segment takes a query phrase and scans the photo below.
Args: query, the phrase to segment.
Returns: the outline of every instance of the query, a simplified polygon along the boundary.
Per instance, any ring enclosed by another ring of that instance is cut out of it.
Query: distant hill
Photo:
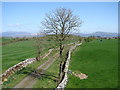
[[[115,37],[119,35],[116,33],[102,32],[96,32],[94,33],[85,34],[83,33],[74,33],[71,35],[75,35],[83,37],[95,36],[108,37]],[[2,32],[2,36],[5,37],[32,37],[37,36],[39,35],[27,32]],[[42,35],[41,35],[39,36],[44,36]],[[1,35],[1,34],[0,33],[0,35]]]
[[[117,37],[118,35],[118,33],[114,33],[104,32],[97,32],[88,34],[81,33],[77,33],[75,34],[74,32],[74,35],[77,35],[83,37],[95,36],[108,37]]]
[[[2,32],[2,36],[5,37],[29,37],[33,36],[31,33],[27,32]]]

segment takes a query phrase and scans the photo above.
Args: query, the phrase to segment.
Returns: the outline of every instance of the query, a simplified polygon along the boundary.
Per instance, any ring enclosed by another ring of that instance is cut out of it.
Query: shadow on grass
[[[34,70],[34,69],[30,67],[26,67],[26,68],[21,69],[23,70],[17,71],[17,74],[27,74],[27,75],[31,74]]]
[[[52,75],[54,74],[50,72],[46,72],[42,69],[41,69],[37,71],[35,71],[31,74],[29,75],[35,78],[41,79],[45,78],[44,79],[46,78],[47,79],[53,80],[51,81],[57,82],[58,81],[58,77],[54,75]],[[45,72],[45,73],[44,74],[44,72]]]
[[[9,77],[7,81],[3,83],[3,87],[2,85],[3,88],[8,86],[6,85],[14,81],[18,76],[23,74],[26,75],[26,76],[31,74],[34,70],[34,69],[30,67],[25,67],[27,68],[23,68],[23,69],[18,71]]]

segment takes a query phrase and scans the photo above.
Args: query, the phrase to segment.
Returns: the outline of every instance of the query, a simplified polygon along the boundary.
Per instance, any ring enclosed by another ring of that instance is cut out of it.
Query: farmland
[[[2,70],[3,72],[12,66],[28,58],[30,58],[35,57],[36,53],[36,48],[34,44],[35,43],[34,39],[30,39],[26,41],[21,41],[13,43],[12,43],[5,45],[2,46]],[[45,44],[43,46],[45,47],[44,51],[41,53],[43,54],[51,48],[59,47],[58,46],[58,45],[53,39],[52,41],[52,36],[47,36],[49,37],[43,37],[46,39],[44,40]],[[3,42],[9,41],[11,39],[3,39]],[[69,40],[64,43],[69,43],[75,40]]]
[[[56,61],[46,70],[44,74],[46,75],[40,77],[37,81],[35,85],[34,84],[33,88],[56,88],[58,83],[57,82],[59,71],[59,66],[58,68],[59,64],[59,58],[56,58]],[[69,50],[70,46],[67,46],[64,51],[63,54],[64,58],[65,57],[68,50]],[[41,83],[41,84],[40,85],[40,83]]]
[[[103,40],[103,42],[98,41],[100,40],[95,40],[91,42],[86,42],[81,46],[76,48],[76,49],[72,54],[71,62],[70,65],[69,69],[73,71],[73,72],[78,71],[82,73],[84,73],[88,75],[88,78],[86,79],[81,80],[73,75],[69,74],[69,81],[67,87],[68,88],[117,88],[118,86],[118,41],[114,39],[110,39],[112,40]]]
[[[88,75],[88,78],[83,80],[81,80],[77,77],[71,74],[68,74],[68,77],[69,81],[66,88],[114,88],[118,87],[117,84],[118,80],[117,76],[118,78],[117,72],[118,74],[117,68],[118,62],[117,39],[110,39],[112,40],[103,39],[103,40],[101,43],[100,40],[95,40],[88,42],[83,42],[82,46],[77,47],[74,51],[73,51],[69,68],[69,70],[70,70],[74,71],[72,72],[79,71]],[[30,58],[35,57],[36,53],[36,47],[34,46],[34,42],[35,42],[33,38],[29,38],[28,40],[10,43],[9,44],[3,45],[2,52],[2,66],[3,72],[12,66],[28,58]],[[44,72],[45,76],[44,75],[37,79],[36,83],[33,86],[33,88],[55,88],[57,84],[56,80],[57,80],[59,68],[58,66],[59,64],[58,58],[56,58],[56,61]],[[14,74],[9,78],[8,77],[8,81],[3,84],[3,87],[6,88],[11,88],[18,84],[18,83],[31,73],[39,66],[41,65],[54,55],[54,54],[59,51],[55,51],[48,56],[48,57],[44,59],[40,62],[36,62],[32,64],[20,71]],[[42,53],[42,55],[47,52],[50,48],[56,48],[59,46],[58,45],[53,38],[55,36],[45,36],[44,39],[45,44],[43,45],[45,49],[44,50]],[[70,36],[66,41],[64,44],[75,42],[79,41],[79,37],[75,36]],[[68,52],[69,47],[66,47],[65,50],[64,54],[63,52],[64,57],[65,57],[67,50]],[[8,39],[2,42],[7,42],[11,40],[12,39]]]
[[[36,47],[34,46],[34,42],[35,42],[33,38],[29,38],[28,40],[15,42],[11,43],[9,43],[5,45],[2,46],[2,72],[3,72],[12,66],[28,58],[30,58],[35,57],[36,53]],[[24,69],[18,73],[18,72],[14,74],[9,78],[7,82],[5,82],[3,87],[9,88],[13,87],[29,74],[34,71],[37,67],[45,62],[48,58],[46,58],[46,59],[40,62],[37,62],[30,65],[25,69]],[[44,40],[45,44],[43,45],[45,49],[44,50],[42,53],[42,55],[47,52],[49,52],[47,51],[51,48],[55,48],[59,46],[58,45],[53,39],[54,36],[47,36],[43,38],[45,39]],[[75,37],[78,37],[76,36],[72,36],[68,37],[72,39],[68,40],[68,38],[65,43],[63,44],[65,44],[77,41],[79,39]],[[7,40],[3,39],[3,42],[9,42],[11,39],[8,38]],[[17,80],[12,79],[14,78]]]

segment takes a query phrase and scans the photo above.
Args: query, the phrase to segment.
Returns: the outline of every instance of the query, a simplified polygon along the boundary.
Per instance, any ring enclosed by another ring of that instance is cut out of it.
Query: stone
[[[14,80],[17,78],[13,77]]]
[[[73,72],[70,70],[69,69],[67,73],[70,74]]]
[[[4,82],[0,81],[0,85],[4,84],[2,83]]]
[[[4,80],[4,81],[8,81],[6,77]]]
[[[74,73],[73,71],[73,75],[75,75],[75,76],[80,78],[81,79],[87,79],[89,77],[85,74],[81,73],[80,74],[78,73]]]
[[[87,79],[89,77],[85,74],[81,73],[79,76],[80,79]]]

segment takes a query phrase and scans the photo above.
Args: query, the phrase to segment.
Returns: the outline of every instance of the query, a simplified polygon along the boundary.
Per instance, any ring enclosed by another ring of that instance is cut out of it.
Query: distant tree
[[[73,15],[73,11],[70,9],[62,8],[58,8],[54,10],[47,14],[46,13],[46,17],[42,23],[43,26],[48,30],[50,30],[50,32],[54,33],[59,44],[60,58],[60,67],[59,80],[61,80],[63,75],[63,71],[62,70],[64,61],[62,59],[62,53],[64,48],[63,43],[70,32],[74,30],[79,30],[79,28],[82,23],[82,22],[79,17],[80,16]]]
[[[19,41],[19,37],[14,38],[17,40],[15,41]]]
[[[80,44],[82,41],[82,37],[78,37],[79,39]]]
[[[41,60],[41,54],[44,49],[43,44],[44,46],[44,38],[40,36],[42,35],[45,35],[45,33],[39,32],[41,33],[37,33],[37,37],[34,38],[35,42],[34,46],[36,47],[36,60],[39,61]]]

